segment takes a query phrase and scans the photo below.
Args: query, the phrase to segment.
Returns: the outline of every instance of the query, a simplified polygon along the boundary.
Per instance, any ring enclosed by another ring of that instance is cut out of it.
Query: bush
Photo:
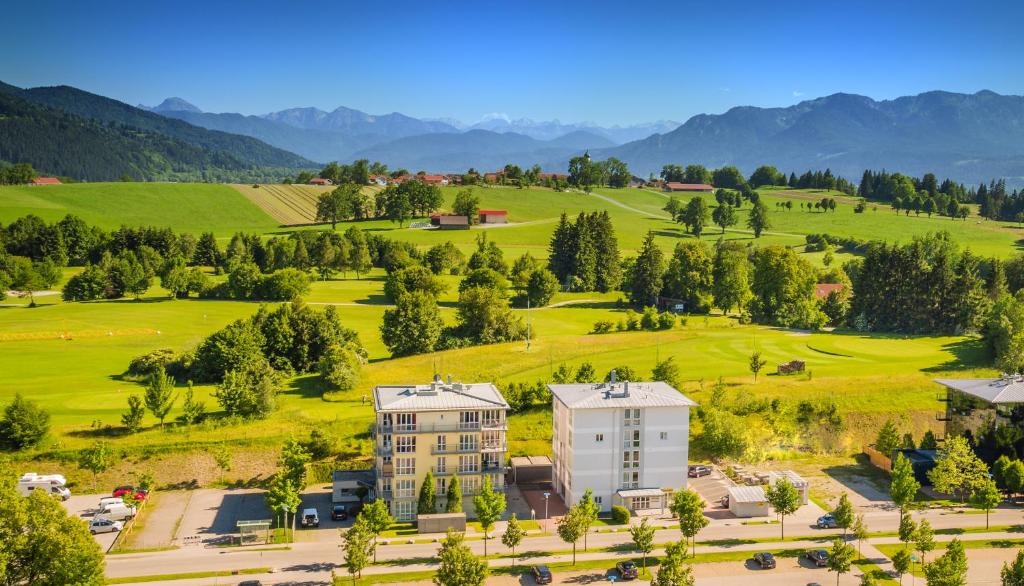
[[[628,509],[620,505],[616,505],[611,508],[611,515],[612,521],[616,524],[628,524],[630,520],[630,513]]]
[[[675,315],[669,312],[664,312],[659,314],[658,321],[658,328],[663,330],[672,329],[676,324],[677,319]]]
[[[640,327],[645,330],[652,331],[658,329],[658,313],[655,307],[649,306],[644,308],[640,321]]]
[[[21,394],[17,393],[11,403],[5,407],[2,419],[0,419],[0,443],[16,450],[20,450],[37,446],[48,433],[50,425],[50,414],[32,401],[24,399]]]
[[[321,460],[330,456],[333,450],[334,438],[327,432],[315,428],[311,433],[309,441],[302,443],[303,448],[307,451],[314,460]]]
[[[175,376],[175,365],[179,362],[180,358],[172,349],[165,348],[156,350],[140,356],[133,358],[130,362],[126,373],[127,377],[141,380],[146,378],[155,373],[160,373],[167,372],[170,376]]]
[[[611,321],[602,320],[595,323],[591,333],[598,334],[602,334],[610,332],[615,326]]]

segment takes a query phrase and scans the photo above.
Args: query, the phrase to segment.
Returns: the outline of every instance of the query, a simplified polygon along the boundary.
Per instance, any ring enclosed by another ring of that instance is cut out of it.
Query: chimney
[[[448,386],[449,385],[451,385],[453,381],[453,378],[451,374],[448,374],[447,379]]]
[[[628,380],[624,382],[623,389],[623,393],[624,397],[629,397],[629,382]]]
[[[617,382],[617,373],[615,369],[612,369],[610,373],[610,384],[613,385]]]
[[[442,382],[441,381],[441,377],[440,374],[436,373],[435,373],[433,377],[433,382],[438,383]]]

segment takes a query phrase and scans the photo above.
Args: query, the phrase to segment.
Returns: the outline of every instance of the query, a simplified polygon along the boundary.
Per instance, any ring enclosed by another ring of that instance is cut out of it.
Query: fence
[[[863,446],[862,450],[864,454],[868,456],[870,462],[875,466],[887,472],[891,473],[892,469],[892,463],[890,458],[872,447],[873,446]]]

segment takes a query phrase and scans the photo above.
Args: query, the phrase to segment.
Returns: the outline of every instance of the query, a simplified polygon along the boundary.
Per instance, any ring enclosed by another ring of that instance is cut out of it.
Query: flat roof
[[[332,482],[360,482],[370,485],[374,485],[374,474],[372,469],[364,469],[362,470],[334,470],[332,476]]]
[[[374,406],[376,411],[443,411],[465,409],[509,409],[510,407],[498,389],[491,383],[447,383],[436,382],[425,385],[382,385],[374,388]]]
[[[515,468],[517,467],[540,466],[552,466],[552,462],[549,456],[520,456],[511,458],[511,466]]]
[[[698,405],[666,382],[626,382],[606,383],[547,384],[547,386],[555,397],[568,407],[576,409],[592,409],[638,407],[690,407]]]
[[[935,379],[937,383],[994,404],[1019,403],[1024,403],[1024,377],[1019,375],[996,378],[982,379]]]
[[[790,483],[796,487],[807,486],[807,481],[794,471],[792,470],[785,470],[783,471],[773,471],[769,473],[772,476],[778,478],[785,478],[790,481]]]
[[[736,486],[728,488],[730,502],[743,503],[758,503],[767,501],[765,493],[763,488],[759,486]]]

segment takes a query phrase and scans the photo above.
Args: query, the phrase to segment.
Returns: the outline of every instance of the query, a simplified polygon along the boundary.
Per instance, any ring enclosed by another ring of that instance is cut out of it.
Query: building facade
[[[376,496],[388,502],[392,516],[401,521],[415,521],[420,488],[429,471],[433,474],[439,511],[444,511],[445,497],[450,482],[460,482],[464,500],[462,509],[472,516],[472,496],[479,493],[485,476],[489,476],[495,490],[505,490],[504,473],[507,450],[507,417],[509,406],[495,386],[489,383],[464,384],[459,382],[443,382],[436,376],[434,381],[427,385],[378,386],[374,388]]]
[[[1002,453],[1018,453],[1024,446],[1024,411],[1024,378],[1019,374],[990,379],[947,379],[935,381],[946,388],[945,396],[946,410],[939,418],[945,425],[945,437],[963,436],[969,439],[980,457],[988,461],[993,461]],[[1015,426],[1017,430],[999,432],[999,427]]]
[[[562,497],[567,507],[573,506],[589,487],[602,512],[616,505],[624,506],[637,514],[661,513],[668,508],[674,490],[685,488],[687,483],[689,426],[689,409],[697,404],[664,382],[616,382],[613,375],[613,382],[593,384],[548,384],[553,396],[552,452],[553,456],[553,490]]]

